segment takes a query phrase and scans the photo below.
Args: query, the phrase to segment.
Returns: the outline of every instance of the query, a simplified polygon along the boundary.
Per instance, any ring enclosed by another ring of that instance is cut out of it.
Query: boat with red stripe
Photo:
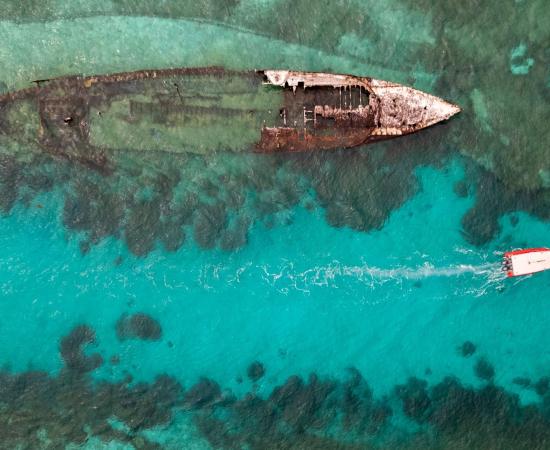
[[[512,277],[528,275],[546,270],[550,270],[550,248],[542,247],[538,248],[520,249],[504,253],[502,266],[502,270],[505,271],[508,277]]]

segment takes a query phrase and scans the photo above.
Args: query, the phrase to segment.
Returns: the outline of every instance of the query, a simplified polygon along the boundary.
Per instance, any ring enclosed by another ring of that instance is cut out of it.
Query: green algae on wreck
[[[213,70],[211,74],[185,73],[140,83],[138,92],[124,92],[125,88],[107,104],[98,104],[90,108],[90,143],[97,147],[111,149],[130,148],[136,150],[161,150],[175,152],[205,153],[211,150],[226,150],[237,151],[246,150],[259,141],[262,125],[276,120],[282,103],[282,93],[261,84],[261,78],[252,73],[238,73]],[[94,83],[89,94],[94,96]]]
[[[32,143],[54,154],[61,155],[97,166],[104,166],[107,159],[105,152],[122,149],[200,153],[222,149],[236,151],[247,150],[260,140],[262,127],[277,120],[284,96],[279,89],[263,85],[261,75],[254,72],[234,72],[216,68],[132,72],[102,77],[68,77],[50,80],[36,80],[36,87],[10,93],[0,98],[1,132],[4,141],[17,140],[24,144]]]
[[[250,71],[233,71],[214,67],[138,71],[86,77],[74,76],[51,79],[35,80],[36,86],[0,96],[0,110],[3,114],[2,134],[18,136],[25,114],[41,118],[35,142],[46,151],[102,168],[108,165],[107,151],[124,150],[211,153],[219,150],[273,152],[302,151],[348,148],[414,133],[448,119],[459,112],[460,108],[430,94],[392,82],[348,75],[280,70]],[[24,138],[32,140],[28,133],[23,133]],[[32,107],[25,109],[20,103]]]

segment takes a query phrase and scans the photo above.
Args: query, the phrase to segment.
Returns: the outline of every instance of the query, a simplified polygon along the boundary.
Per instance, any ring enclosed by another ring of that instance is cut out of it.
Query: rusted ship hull
[[[400,84],[364,77],[288,71],[261,71],[267,83],[283,88],[285,92],[285,105],[282,111],[284,123],[274,127],[265,127],[262,131],[262,139],[257,149],[268,152],[281,151],[306,151],[310,150],[353,147],[409,134],[448,119],[459,112],[460,108],[439,98]],[[293,110],[292,118],[287,117],[289,108]]]
[[[100,167],[108,165],[109,152],[120,150],[188,152],[204,153],[221,150],[271,152],[304,151],[352,147],[415,132],[449,118],[461,110],[456,106],[421,91],[390,82],[346,75],[271,70],[238,72],[217,68],[183,68],[160,70],[146,70],[100,76],[75,76],[36,81],[33,87],[0,96],[0,136],[34,143],[46,151]]]

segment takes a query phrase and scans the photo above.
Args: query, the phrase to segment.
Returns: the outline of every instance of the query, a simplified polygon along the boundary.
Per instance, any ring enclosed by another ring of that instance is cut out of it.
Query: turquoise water
[[[392,1],[382,9],[369,1],[325,3],[309,14],[304,2],[242,0],[222,7],[204,1],[201,9],[185,2],[156,7],[143,2],[112,2],[64,7],[53,1],[26,9],[8,2],[0,28],[2,38],[0,78],[6,91],[27,86],[29,80],[73,73],[105,73],[149,67],[222,65],[233,68],[284,67],[364,74],[407,83],[456,101],[465,109],[460,118],[410,139],[353,150],[278,158],[216,154],[207,157],[123,154],[113,175],[101,175],[76,163],[45,156],[24,145],[3,145],[1,150],[0,289],[0,448],[488,448],[547,448],[550,418],[544,378],[550,375],[549,329],[547,324],[550,272],[510,281],[500,273],[501,252],[512,248],[550,245],[548,132],[539,126],[548,113],[548,39],[540,2],[507,2],[502,8],[522,18],[511,43],[504,24],[490,22],[502,5],[487,5],[480,18],[460,29],[464,17],[449,6]],[[161,328],[161,336],[138,336],[145,327],[124,331],[124,318],[142,312]],[[520,86],[525,96],[514,113],[501,110],[511,95],[508,86]],[[529,109],[542,113],[510,130],[505,122]],[[491,44],[481,51],[468,42],[489,37]],[[452,63],[460,58],[471,66],[467,76]],[[262,364],[266,374],[247,374],[254,361]],[[183,203],[191,218],[177,222]],[[444,43],[448,47],[443,57],[434,54]],[[271,8],[283,12],[270,23]],[[504,49],[496,61],[492,46]]]

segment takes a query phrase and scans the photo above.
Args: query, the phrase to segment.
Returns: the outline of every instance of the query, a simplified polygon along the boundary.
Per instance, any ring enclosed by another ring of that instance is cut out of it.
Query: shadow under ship
[[[448,119],[460,111],[459,107],[427,93],[392,82],[357,76],[280,70],[234,71],[210,67],[138,71],[99,76],[72,76],[36,81],[34,86],[0,96],[0,142],[7,137],[22,142],[35,144],[39,149],[100,168],[108,166],[110,154],[119,150],[209,153],[219,150],[267,152],[290,152],[348,148],[412,133]]]

